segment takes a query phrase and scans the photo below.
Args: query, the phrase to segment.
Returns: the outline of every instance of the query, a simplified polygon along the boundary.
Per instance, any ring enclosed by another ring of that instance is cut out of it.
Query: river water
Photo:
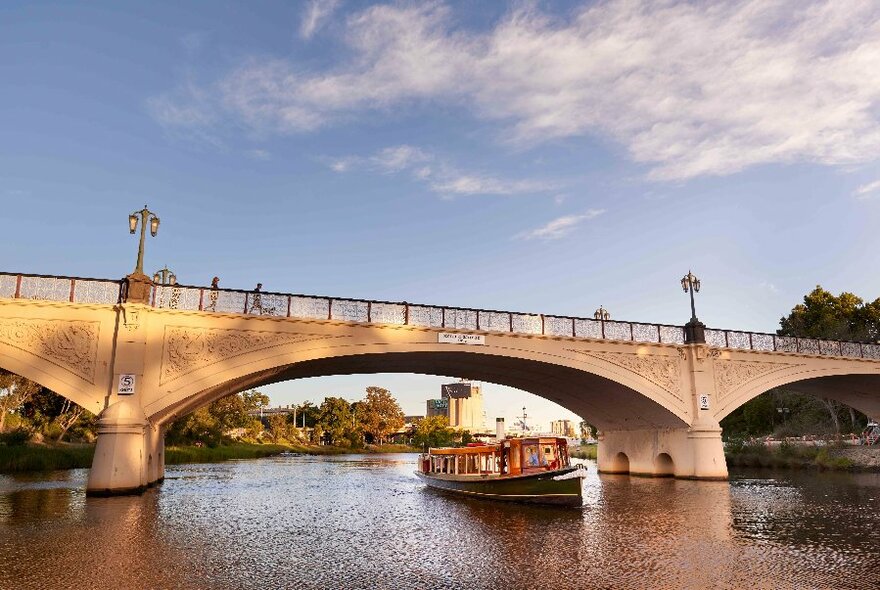
[[[797,472],[733,472],[730,482],[705,482],[598,475],[590,461],[583,508],[532,507],[451,496],[425,488],[413,474],[416,455],[351,455],[327,457],[295,456],[212,464],[168,467],[164,484],[137,497],[85,498],[85,469],[38,476],[0,477],[0,588],[409,588],[517,589],[544,588],[849,588],[863,590],[880,586],[880,474],[824,474]]]

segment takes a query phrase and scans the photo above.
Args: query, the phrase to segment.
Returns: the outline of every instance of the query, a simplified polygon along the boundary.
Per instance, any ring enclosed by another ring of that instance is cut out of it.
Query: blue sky
[[[159,236],[147,245],[147,270],[169,265],[185,283],[207,284],[215,273],[223,286],[274,290],[590,316],[601,303],[615,318],[683,324],[690,309],[677,281],[690,267],[702,280],[697,313],[709,326],[768,331],[816,284],[874,299],[880,292],[876,253],[880,244],[880,4],[770,0],[746,2],[371,3],[339,0],[316,2],[204,3],[3,3],[0,7],[0,197],[3,227],[2,270],[117,278],[132,270],[137,245],[126,229],[126,215],[146,203],[163,218]],[[335,378],[274,386],[269,393],[280,404],[331,393],[357,399],[367,384],[384,384],[400,397],[407,412],[419,412],[443,379],[414,376]],[[512,390],[488,386],[487,413],[512,418],[525,402],[543,422],[567,413]]]

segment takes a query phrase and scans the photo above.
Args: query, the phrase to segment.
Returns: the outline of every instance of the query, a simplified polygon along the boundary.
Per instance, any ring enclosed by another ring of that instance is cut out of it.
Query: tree
[[[270,406],[270,398],[257,390],[250,390],[240,393],[246,412],[257,411],[261,408]]]
[[[13,373],[0,369],[0,433],[4,432],[5,428],[6,417],[9,413],[18,409],[41,389],[40,385]]]
[[[880,298],[867,304],[860,298],[852,293],[844,292],[836,296],[817,285],[815,289],[804,297],[804,302],[795,306],[789,315],[780,319],[779,335],[836,340],[876,341],[880,335]],[[849,414],[851,424],[855,429],[857,420],[855,410],[849,407],[845,410],[841,403],[828,398],[822,398],[822,402],[827,411],[836,434],[840,433],[841,414]]]
[[[865,304],[862,299],[851,293],[844,292],[836,296],[817,285],[815,289],[804,297],[804,302],[795,306],[789,315],[780,319],[779,335],[838,340],[865,340],[876,341],[880,332],[880,298],[871,303]]]
[[[360,422],[365,432],[371,436],[374,442],[382,443],[389,434],[398,430],[404,425],[404,414],[397,401],[387,389],[372,386],[366,388],[366,397],[358,406]]]
[[[413,442],[416,446],[420,446],[426,450],[431,447],[438,447],[449,446],[452,442],[454,433],[453,429],[449,427],[449,422],[447,416],[436,415],[420,419],[415,425],[415,430],[413,436]]]
[[[225,432],[237,428],[243,428],[247,426],[250,421],[250,417],[248,413],[253,404],[249,404],[244,395],[232,394],[214,401],[208,406],[210,414],[215,418],[217,425],[221,432]]]
[[[349,403],[344,399],[337,397],[327,397],[321,405],[318,421],[324,433],[324,437],[331,445],[335,444],[345,438],[347,433],[354,429],[354,418]]]
[[[291,428],[285,414],[274,414],[267,417],[268,428],[267,429],[269,434],[276,443],[286,440],[290,440],[290,432]]]

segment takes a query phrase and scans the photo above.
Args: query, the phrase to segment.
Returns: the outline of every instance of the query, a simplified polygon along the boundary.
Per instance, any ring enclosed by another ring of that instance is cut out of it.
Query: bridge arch
[[[0,368],[36,383],[43,387],[64,397],[86,409],[96,415],[100,414],[104,407],[104,394],[92,383],[73,374],[58,364],[52,362],[51,358],[40,357],[0,345]]]
[[[762,394],[777,388],[784,388],[801,393],[833,399],[873,417],[880,416],[880,368],[870,361],[842,360],[838,363],[805,363],[791,364],[777,363],[764,369],[762,373],[751,379],[745,378],[727,387],[716,368],[716,387],[721,403],[715,418],[720,421],[742,405]]]
[[[670,477],[674,475],[675,467],[672,457],[668,453],[664,452],[658,454],[654,461],[654,475],[661,477]]]
[[[524,350],[514,357],[510,351],[481,347],[478,351],[463,347],[441,350],[408,350],[385,345],[379,350],[366,351],[359,349],[314,351],[314,355],[296,349],[256,358],[225,370],[195,376],[187,383],[170,390],[145,409],[152,422],[164,424],[221,397],[255,387],[294,379],[351,374],[406,373],[466,378],[513,387],[552,401],[581,416],[586,416],[601,429],[628,430],[655,428],[681,428],[687,426],[686,413],[681,406],[667,403],[668,392],[651,391],[659,388],[649,382],[639,384],[636,375],[623,375],[617,366],[596,367],[569,361],[562,365],[559,358],[538,360]]]

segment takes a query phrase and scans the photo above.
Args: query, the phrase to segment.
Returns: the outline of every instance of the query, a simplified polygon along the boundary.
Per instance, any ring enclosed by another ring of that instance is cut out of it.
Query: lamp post
[[[137,262],[134,271],[126,277],[126,283],[124,293],[124,302],[131,303],[148,304],[153,283],[150,278],[143,271],[143,264],[145,240],[147,225],[149,224],[151,236],[156,237],[159,225],[159,218],[145,206],[142,210],[134,212],[128,216],[130,234],[135,234],[139,223],[141,228]]]
[[[142,210],[136,211],[129,215],[129,227],[131,235],[136,232],[139,219],[141,228],[137,262],[134,274],[138,274],[143,275],[143,262],[145,239],[146,229],[148,221],[150,226],[150,233],[152,237],[156,237],[160,221],[158,217],[153,212],[149,211],[146,204]]]
[[[164,286],[173,286],[177,284],[177,276],[166,266],[161,269],[156,271],[153,276],[153,283]]]
[[[605,321],[610,320],[610,313],[600,305],[600,306],[594,313],[594,318],[600,322],[601,336],[604,340],[605,336],[605,329],[604,325]]]
[[[690,320],[685,326],[685,344],[705,343],[705,325],[700,322],[696,317],[695,308],[694,293],[699,292],[701,284],[699,279],[690,271],[681,280],[681,284],[683,291],[690,294],[690,301],[692,314]]]

